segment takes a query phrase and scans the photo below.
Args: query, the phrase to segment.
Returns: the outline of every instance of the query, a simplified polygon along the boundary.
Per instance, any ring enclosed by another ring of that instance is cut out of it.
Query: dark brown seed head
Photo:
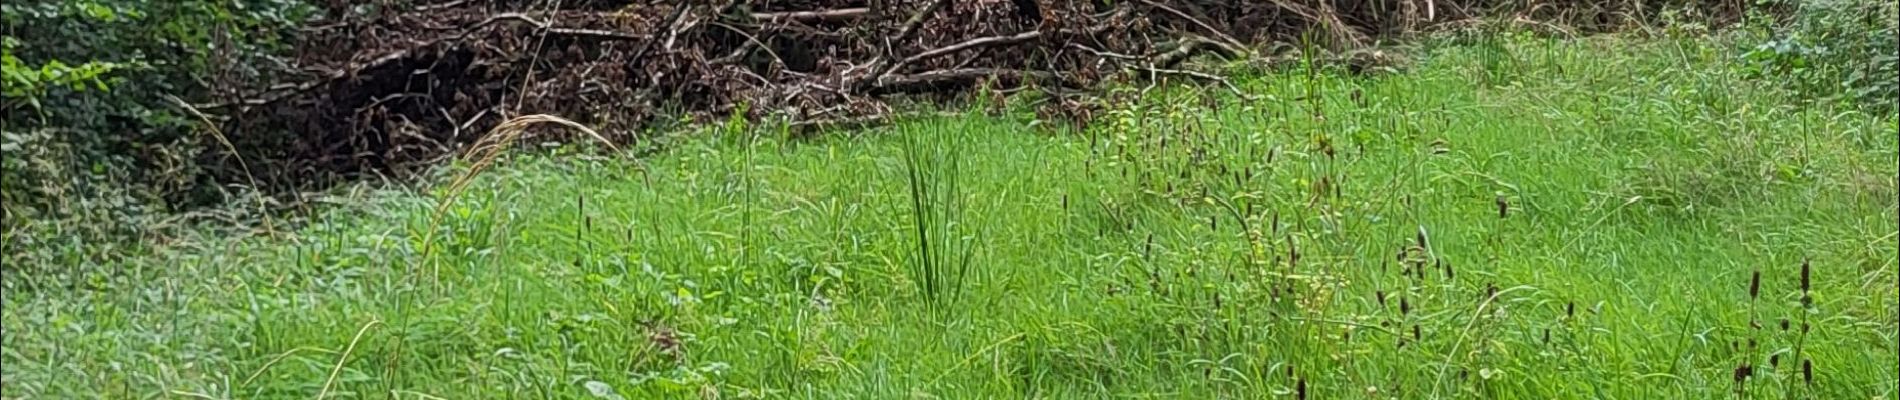
[[[1498,213],[1499,218],[1505,218],[1508,216],[1509,206],[1508,202],[1504,196],[1496,196],[1496,202]]]
[[[1813,368],[1811,359],[1804,359],[1803,361],[1802,370],[1803,380],[1806,385],[1813,386]]]
[[[1566,307],[1566,313],[1567,317],[1574,318],[1575,314],[1575,306],[1574,301],[1570,301],[1572,302],[1567,302]]]
[[[1752,274],[1750,284],[1748,289],[1748,293],[1751,300],[1752,301],[1758,298],[1760,290],[1761,275],[1759,270],[1755,270]]]
[[[1409,304],[1409,300],[1407,298],[1401,297],[1400,304],[1401,315],[1409,315],[1410,308]]]
[[[1444,263],[1443,266],[1444,273],[1447,280],[1451,280],[1455,278],[1455,274],[1454,267],[1449,263]]]
[[[1772,368],[1778,368],[1779,353],[1773,354],[1769,360],[1770,364]]]
[[[1422,340],[1422,333],[1421,329],[1419,325],[1413,325],[1412,333],[1414,340]]]
[[[1417,232],[1416,241],[1417,246],[1423,249],[1429,248],[1424,228],[1421,226]]]
[[[1779,320],[1779,326],[1782,331],[1786,331],[1790,328],[1790,324],[1789,319],[1783,318]]]
[[[1810,291],[1810,275],[1811,270],[1809,261],[1804,259],[1800,269],[1800,289],[1804,294],[1804,295]]]
[[[1294,365],[1287,365],[1285,369],[1286,374],[1290,378],[1294,377],[1296,371]]]
[[[1381,290],[1375,292],[1375,296],[1378,303],[1382,308],[1386,305],[1386,297],[1384,292]]]
[[[1550,340],[1550,331],[1548,328],[1544,328],[1543,331],[1542,343],[1548,344]]]
[[[1735,382],[1739,383],[1743,382],[1752,375],[1752,368],[1747,364],[1741,364],[1733,371],[1733,378]]]
[[[1303,400],[1307,399],[1307,385],[1305,380],[1302,378],[1297,380],[1296,385],[1296,400]]]

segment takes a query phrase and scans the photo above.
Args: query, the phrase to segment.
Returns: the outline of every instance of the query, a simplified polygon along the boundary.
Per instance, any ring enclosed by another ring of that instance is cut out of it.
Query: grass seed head
[[[1812,386],[1814,379],[1812,359],[1803,359],[1802,372],[1803,380],[1806,385]]]
[[[1748,292],[1751,302],[1759,297],[1761,278],[1760,270],[1755,270],[1752,274],[1750,284],[1748,290]]]
[[[1804,260],[1800,269],[1800,290],[1803,292],[1804,296],[1810,291],[1811,283],[1810,275],[1811,269],[1809,260]]]

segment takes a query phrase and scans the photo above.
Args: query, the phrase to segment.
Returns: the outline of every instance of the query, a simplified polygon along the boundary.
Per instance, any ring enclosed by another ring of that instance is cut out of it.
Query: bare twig
[[[906,21],[895,36],[891,39],[890,43],[901,43],[906,41],[915,33],[917,29],[927,17],[937,12],[950,2],[947,0],[937,0],[932,3]]]
[[[1150,0],[1138,0],[1142,3],[1168,12],[1176,15],[1186,20],[1192,24],[1208,32],[1209,34],[1222,41],[1221,45],[1231,47],[1230,51],[1239,52],[1243,52],[1246,48],[1245,44],[1221,31],[1213,26],[1192,15],[1161,3]]]
[[[584,37],[608,40],[637,41],[642,41],[652,39],[651,35],[605,30],[562,28],[549,28],[546,33],[554,35]]]
[[[948,4],[948,0],[936,0],[929,4],[905,22],[893,39],[886,41],[882,47],[880,55],[870,63],[869,74],[852,85],[853,91],[861,91],[872,86],[883,76],[900,67],[902,63],[893,63],[892,61],[895,57],[894,51],[890,48],[890,43],[901,43],[908,40],[927,17],[933,14]]]
[[[1032,31],[1004,36],[992,36],[973,39],[951,45],[925,51],[905,58],[891,66],[886,72],[899,69],[904,66],[937,57],[979,47],[1016,44],[1033,40],[1043,36],[1043,31]],[[873,80],[879,77],[873,76]]]
[[[1255,99],[1255,97],[1246,93],[1227,79],[1220,76],[1197,71],[1173,69],[1146,67],[1137,67],[1134,69],[1152,74],[1169,75],[1181,76],[1199,80],[1215,82],[1221,84],[1242,99],[1249,100]]]
[[[467,2],[467,0],[455,0],[442,3],[421,5],[414,8],[417,11],[430,11],[442,9],[446,9],[458,7]]]
[[[1069,43],[1069,47],[1075,48],[1094,55],[1098,57],[1122,60],[1127,61],[1136,61],[1145,60],[1141,57],[1100,50],[1084,45],[1077,43]]]
[[[691,3],[682,1],[674,7],[671,14],[667,19],[667,23],[659,26],[659,29],[665,29],[669,32],[673,32],[673,27],[683,18]],[[643,60],[645,55],[650,51],[653,46],[653,41],[647,41],[642,43],[629,59],[635,62]]]
[[[869,8],[849,8],[830,10],[782,12],[754,13],[750,15],[754,20],[774,23],[787,21],[808,22],[820,21],[837,22],[855,20],[869,14]]]

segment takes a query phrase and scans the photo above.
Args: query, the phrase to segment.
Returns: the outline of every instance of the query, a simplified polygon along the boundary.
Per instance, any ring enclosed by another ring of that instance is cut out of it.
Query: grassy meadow
[[[645,145],[664,149],[637,157],[576,148],[518,148],[454,194],[447,184],[466,164],[417,189],[366,185],[343,189],[293,229],[278,234],[174,240],[150,257],[123,260],[80,282],[5,293],[3,382],[6,398],[601,398],[1106,398],[1895,399],[1900,295],[1896,288],[1896,120],[1822,102],[1802,102],[1769,85],[1738,78],[1730,49],[1706,41],[1600,38],[1565,40],[1505,36],[1426,48],[1401,71],[1366,75],[1296,67],[1234,80],[1245,99],[1218,85],[1112,89],[1086,130],[1040,122],[1019,102],[798,139],[783,127],[731,123],[668,134]]]

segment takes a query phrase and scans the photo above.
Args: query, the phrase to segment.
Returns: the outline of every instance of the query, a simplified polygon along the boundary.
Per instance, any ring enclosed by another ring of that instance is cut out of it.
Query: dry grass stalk
[[[618,153],[620,149],[601,134],[577,122],[546,114],[535,114],[512,118],[496,126],[471,145],[462,160],[469,163],[469,169],[456,177],[448,186],[446,194],[432,212],[431,222],[425,235],[422,252],[424,259],[428,259],[432,254],[433,237],[446,211],[459,197],[473,180],[494,163],[502,153],[511,148],[529,128],[537,125],[548,124],[560,125],[580,131],[601,143],[611,151]],[[432,279],[439,282],[439,265],[435,265],[431,271]]]

